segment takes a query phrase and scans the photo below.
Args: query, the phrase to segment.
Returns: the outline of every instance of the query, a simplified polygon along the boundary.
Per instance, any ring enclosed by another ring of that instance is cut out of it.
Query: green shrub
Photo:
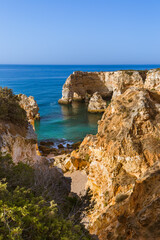
[[[133,71],[126,71],[126,73],[130,76],[134,75],[133,74]]]
[[[9,121],[15,124],[24,126],[25,125],[27,124],[27,119],[25,110],[21,108],[18,102],[18,100],[17,96],[13,94],[12,90],[7,88],[7,87],[4,88],[0,87],[0,120]]]
[[[23,239],[42,240],[48,240],[52,239],[59,240],[79,240],[82,234],[81,227],[77,225],[73,225],[71,221],[68,221],[64,219],[58,214],[56,205],[53,201],[47,202],[41,197],[35,197],[31,191],[24,188],[17,187],[13,192],[7,191],[7,184],[0,181],[0,235],[1,239],[10,240],[8,239],[19,240]],[[84,237],[80,239],[90,239]]]
[[[0,153],[0,179],[6,178],[7,184],[8,182],[8,188],[14,190],[17,186],[22,187],[31,188],[34,182],[34,169],[30,166],[24,163],[20,162],[16,165],[13,162],[10,155],[2,156]]]
[[[118,203],[124,201],[127,197],[128,199],[128,195],[126,194],[120,194],[116,196],[116,202]]]
[[[0,240],[29,240],[27,239],[35,240],[77,240],[81,239],[83,240],[87,240],[91,239],[87,232],[86,232],[81,224],[76,224],[70,220],[66,220],[58,210],[58,208],[54,201],[50,198],[46,198],[41,196],[41,190],[38,195],[38,191],[34,191],[34,184],[35,170],[30,166],[21,162],[15,165],[9,155],[4,156],[0,155]],[[76,204],[75,199],[71,200],[72,206]]]
[[[90,158],[89,154],[86,154],[84,158],[84,160],[88,162]]]
[[[143,82],[145,82],[146,77],[148,70],[135,70],[131,69],[129,70],[120,70],[122,71],[129,75],[130,76],[132,76],[135,71],[139,72],[139,73],[142,78]]]

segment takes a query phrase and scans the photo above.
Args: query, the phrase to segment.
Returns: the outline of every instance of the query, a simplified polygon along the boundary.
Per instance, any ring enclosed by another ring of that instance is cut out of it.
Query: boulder
[[[68,154],[64,153],[65,154],[59,154],[61,155],[54,156],[54,166],[56,166],[61,169],[62,169],[62,170],[64,173],[70,171],[70,172],[76,170],[76,169],[72,163],[72,162]]]
[[[59,143],[61,144],[58,144],[58,147],[59,149],[64,148],[63,144]]]
[[[144,86],[146,88],[152,90],[160,91],[160,69],[151,69],[153,70],[149,70],[147,74]]]
[[[91,98],[89,102],[88,109],[88,111],[93,113],[98,112],[104,112],[107,107],[107,103],[106,101],[102,99],[101,95],[97,92],[95,92]]]
[[[71,147],[73,149],[78,149],[81,143],[81,141],[79,141],[77,142],[72,144]]]
[[[42,155],[46,156],[52,152],[52,149],[49,147],[44,145],[40,145],[39,148],[39,149],[42,154]]]
[[[42,141],[41,140],[40,145],[49,146],[54,146],[54,142],[50,141]]]

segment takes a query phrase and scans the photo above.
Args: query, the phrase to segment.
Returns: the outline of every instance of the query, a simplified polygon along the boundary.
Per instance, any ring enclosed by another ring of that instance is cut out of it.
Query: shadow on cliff
[[[91,72],[89,73],[76,72],[76,74],[72,75],[71,81],[70,84],[72,91],[73,92],[74,92],[83,99],[85,98],[86,94],[87,93],[92,95],[96,92],[100,92],[98,93],[103,97],[109,97],[112,95],[112,91],[108,89],[107,85],[106,87],[104,76],[101,76],[96,73]]]
[[[34,167],[35,171],[34,184],[33,190],[37,193],[35,194],[41,194],[45,199],[49,199],[54,200],[57,205],[59,211],[63,216],[66,220],[71,220],[75,225],[80,223],[83,228],[83,233],[90,233],[85,228],[89,223],[86,217],[86,216],[89,211],[89,210],[93,209],[95,202],[92,201],[92,194],[89,188],[87,190],[84,196],[79,196],[75,193],[71,192],[71,187],[72,179],[69,177],[65,177],[63,174],[61,169],[57,167],[53,167],[52,168],[51,163],[44,159],[42,160],[44,161],[35,163]],[[92,236],[91,234],[91,239],[95,239],[97,240],[99,238],[96,236]]]

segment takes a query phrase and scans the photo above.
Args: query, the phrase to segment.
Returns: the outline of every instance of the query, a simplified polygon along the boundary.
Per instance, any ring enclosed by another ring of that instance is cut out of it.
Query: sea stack
[[[70,104],[74,101],[83,101],[88,102],[92,98],[91,103],[94,99],[96,91],[101,98],[105,101],[113,99],[118,96],[124,92],[129,88],[135,86],[133,87],[143,88],[145,80],[146,80],[148,71],[125,70],[121,71],[109,72],[83,72],[77,71],[70,75],[63,86],[62,93],[62,98],[58,102],[61,104]],[[160,70],[155,70],[158,72],[157,75],[158,77],[160,74]],[[151,74],[149,71],[149,77]],[[90,112],[90,107],[88,109]]]

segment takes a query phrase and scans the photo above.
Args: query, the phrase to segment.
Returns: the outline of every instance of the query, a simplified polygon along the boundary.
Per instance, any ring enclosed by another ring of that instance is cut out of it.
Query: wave
[[[72,145],[74,142],[70,140],[68,140],[64,138],[60,139],[51,138],[49,139],[42,139],[38,141],[40,143],[42,141],[49,142],[53,142],[53,145],[50,147],[55,148],[59,149],[58,148],[58,145],[61,144],[66,148],[67,148],[67,144]]]

